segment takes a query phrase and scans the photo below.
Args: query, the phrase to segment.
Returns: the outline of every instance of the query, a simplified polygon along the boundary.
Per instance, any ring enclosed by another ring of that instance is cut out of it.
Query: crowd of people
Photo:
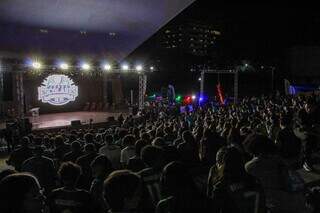
[[[175,106],[151,106],[137,115],[119,116],[118,125],[95,129],[63,129],[58,132],[48,132],[34,133],[21,138],[20,145],[10,154],[7,163],[15,169],[7,169],[0,172],[0,213],[38,213],[42,212],[59,213],[154,212],[159,213],[202,212],[225,213],[253,213],[320,212],[320,189],[316,187],[310,190],[306,189],[302,179],[296,171],[302,168],[309,173],[315,171],[313,166],[317,161],[316,154],[319,150],[320,128],[319,96],[302,97],[295,97],[269,97],[245,98],[238,104],[218,107],[206,106],[194,107],[192,112],[180,113]]]

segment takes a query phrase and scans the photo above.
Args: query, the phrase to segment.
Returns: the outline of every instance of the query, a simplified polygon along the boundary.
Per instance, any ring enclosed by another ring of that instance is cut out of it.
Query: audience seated
[[[237,105],[226,105],[219,108],[205,105],[201,107],[195,106],[192,112],[179,113],[178,106],[173,106],[152,104],[135,115],[120,115],[116,125],[108,125],[103,128],[85,127],[78,129],[62,129],[58,131],[35,132],[25,137],[16,137],[19,141],[7,160],[7,164],[16,169],[0,171],[0,213],[41,213],[123,212],[162,213],[168,212],[257,213],[300,213],[319,212],[319,192],[318,187],[308,190],[295,170],[302,169],[306,172],[316,172],[314,164],[319,162],[316,155],[319,151],[319,104],[314,97],[298,97],[279,96],[269,97],[243,98]]]
[[[51,213],[63,213],[68,212],[87,213],[91,213],[93,207],[92,203],[92,199],[88,191],[76,188],[77,182],[80,176],[81,172],[81,167],[71,162],[66,162],[62,163],[58,172],[61,181],[62,187],[54,190],[52,192],[48,197],[48,201]]]

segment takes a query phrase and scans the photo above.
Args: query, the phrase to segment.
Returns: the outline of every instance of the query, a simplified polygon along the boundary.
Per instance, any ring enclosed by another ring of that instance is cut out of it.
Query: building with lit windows
[[[184,52],[189,53],[193,55],[200,56],[205,56],[209,55],[217,40],[221,36],[221,32],[217,30],[214,26],[198,22],[185,22],[187,23],[178,24],[165,27],[159,37],[159,42],[161,47],[165,49],[172,50],[176,49],[177,50],[181,50]]]

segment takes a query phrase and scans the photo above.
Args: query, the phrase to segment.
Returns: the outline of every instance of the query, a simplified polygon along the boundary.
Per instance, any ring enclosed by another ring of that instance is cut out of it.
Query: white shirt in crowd
[[[127,146],[126,148],[122,149],[121,154],[120,161],[123,165],[127,165],[129,160],[131,157],[135,156],[135,147],[133,146]]]
[[[116,169],[120,169],[121,167],[120,162],[121,148],[117,145],[107,145],[109,144],[102,146],[99,150],[99,154],[104,155],[110,160],[115,170]]]

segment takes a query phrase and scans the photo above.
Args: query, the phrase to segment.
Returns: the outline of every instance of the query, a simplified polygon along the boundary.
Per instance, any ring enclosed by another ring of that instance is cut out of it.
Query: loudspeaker
[[[77,127],[81,126],[81,121],[79,120],[74,120],[72,121],[71,122],[71,127]]]

